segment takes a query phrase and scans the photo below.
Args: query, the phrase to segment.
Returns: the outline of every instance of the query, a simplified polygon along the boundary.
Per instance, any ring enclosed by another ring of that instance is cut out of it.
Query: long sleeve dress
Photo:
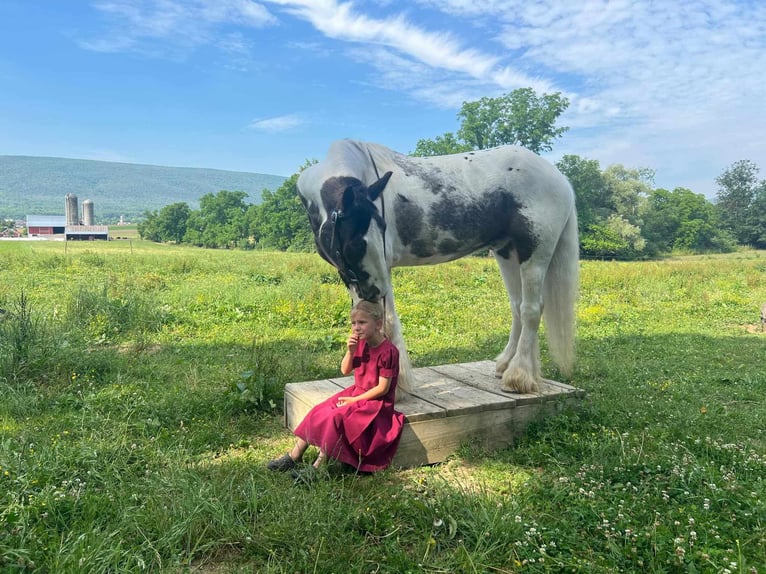
[[[364,472],[380,471],[390,465],[399,443],[405,416],[394,408],[399,369],[399,351],[387,338],[376,347],[369,346],[366,340],[360,341],[353,358],[354,384],[315,406],[295,429],[294,434],[307,442],[320,448],[331,458],[347,463]],[[336,406],[338,397],[357,396],[376,386],[381,376],[390,379],[390,386],[385,396],[374,399],[358,401],[341,407]]]

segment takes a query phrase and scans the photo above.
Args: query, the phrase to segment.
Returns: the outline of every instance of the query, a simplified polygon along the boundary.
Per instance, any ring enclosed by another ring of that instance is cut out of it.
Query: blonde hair
[[[383,321],[385,315],[383,307],[380,303],[365,300],[361,300],[353,306],[351,313],[352,317],[356,311],[363,312],[367,314],[377,321]]]

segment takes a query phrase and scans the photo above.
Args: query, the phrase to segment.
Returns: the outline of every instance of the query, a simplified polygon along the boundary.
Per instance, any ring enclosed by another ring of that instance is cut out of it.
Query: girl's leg
[[[281,472],[285,472],[293,469],[301,461],[302,457],[309,445],[305,440],[298,438],[295,445],[291,450],[291,451],[279,458],[271,461],[266,465],[268,469]]]
[[[321,464],[325,463],[326,457],[327,459],[326,454],[323,450],[319,449],[319,454],[317,458],[313,464],[314,468],[319,468]]]
[[[298,438],[295,445],[288,455],[294,460],[292,461],[298,462],[301,460],[303,455],[307,449],[309,445],[304,439]]]

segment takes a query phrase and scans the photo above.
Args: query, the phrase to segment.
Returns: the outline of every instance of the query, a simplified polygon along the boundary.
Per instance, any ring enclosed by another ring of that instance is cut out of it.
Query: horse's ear
[[[392,175],[391,171],[387,172],[380,178],[374,183],[368,187],[368,196],[371,201],[375,201],[380,195],[383,191]]]

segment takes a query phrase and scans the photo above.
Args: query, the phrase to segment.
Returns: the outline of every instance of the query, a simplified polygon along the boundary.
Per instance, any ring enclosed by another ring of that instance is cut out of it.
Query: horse
[[[538,333],[542,317],[551,355],[561,374],[571,377],[574,361],[575,306],[578,288],[579,260],[578,226],[573,189],[566,177],[547,161],[523,147],[507,146],[442,156],[416,157],[405,155],[378,144],[346,139],[332,142],[324,160],[312,164],[299,174],[296,190],[307,213],[319,255],[336,268],[354,303],[361,299],[383,302],[386,317],[385,331],[400,351],[399,389],[403,392],[402,401],[415,390],[411,366],[395,305],[391,274],[392,267],[440,264],[489,248],[497,262],[511,306],[511,327],[508,342],[496,359],[496,376],[502,380],[501,390],[512,393],[536,393],[542,380]]]

